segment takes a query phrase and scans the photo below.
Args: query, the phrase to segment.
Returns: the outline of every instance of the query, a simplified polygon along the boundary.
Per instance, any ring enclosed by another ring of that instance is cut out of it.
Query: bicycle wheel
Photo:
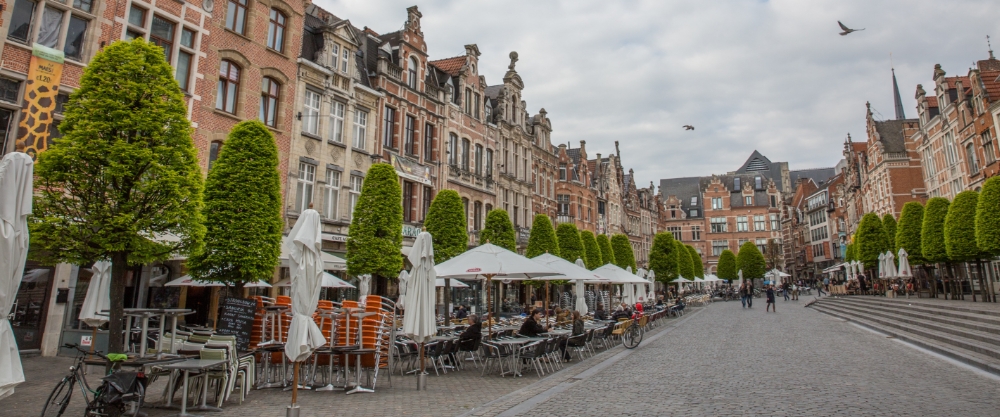
[[[641,331],[637,325],[633,325],[628,328],[623,335],[623,343],[625,347],[629,349],[633,349],[638,346],[641,341],[643,336]]]
[[[85,417],[106,417],[112,415],[112,410],[117,410],[113,415],[120,416],[124,416],[127,410],[123,403],[120,402],[116,404],[108,404],[103,397],[105,396],[106,385],[97,388],[94,399],[89,402],[86,408]]]
[[[42,417],[57,417],[62,415],[69,403],[72,395],[74,382],[74,379],[64,377],[56,386],[50,394],[44,405],[41,414]]]

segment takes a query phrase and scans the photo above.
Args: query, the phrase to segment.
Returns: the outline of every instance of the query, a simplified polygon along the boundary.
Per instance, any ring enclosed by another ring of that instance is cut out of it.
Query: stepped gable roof
[[[568,156],[575,165],[579,166],[580,158],[580,148],[567,148],[566,152]]]
[[[874,125],[885,152],[894,153],[906,152],[903,128],[903,123],[916,123],[917,119],[905,119],[899,120],[873,121]]]
[[[438,68],[444,72],[454,77],[458,76],[462,67],[465,65],[466,60],[466,56],[462,55],[460,56],[452,57],[439,60],[429,61],[430,64]]]

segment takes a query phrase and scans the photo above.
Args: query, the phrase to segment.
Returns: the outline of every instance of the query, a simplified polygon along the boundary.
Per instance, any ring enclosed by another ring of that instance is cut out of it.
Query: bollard
[[[286,407],[286,417],[299,417],[299,413],[300,409],[298,405],[290,406],[292,405]]]
[[[418,391],[421,390],[426,390],[426,378],[427,374],[425,373],[418,373],[417,387]]]

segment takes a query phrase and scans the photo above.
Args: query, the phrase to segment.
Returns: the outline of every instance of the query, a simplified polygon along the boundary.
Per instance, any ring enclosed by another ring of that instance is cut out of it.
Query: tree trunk
[[[112,255],[112,264],[110,288],[110,307],[108,327],[109,331],[108,336],[108,351],[105,353],[124,353],[124,298],[126,283],[126,274],[128,270],[127,260],[129,255],[125,252],[117,252]]]
[[[965,279],[970,285],[970,292],[972,296],[973,302],[977,302],[977,299],[974,285],[973,284],[971,273],[971,266],[968,262],[964,262],[965,270]],[[964,293],[964,287],[963,289],[963,295]]]
[[[444,284],[445,282],[443,301],[445,306],[444,323],[445,327],[450,325],[450,310],[449,306],[451,302],[451,295],[450,278],[444,278]]]

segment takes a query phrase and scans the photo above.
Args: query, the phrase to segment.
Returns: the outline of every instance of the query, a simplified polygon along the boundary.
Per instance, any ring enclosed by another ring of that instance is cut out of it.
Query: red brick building
[[[567,144],[559,144],[556,152],[558,168],[557,180],[555,188],[557,206],[556,223],[574,223],[579,230],[596,231],[596,202],[592,185],[592,174],[587,163],[586,141],[580,141],[580,148],[572,148]]]

